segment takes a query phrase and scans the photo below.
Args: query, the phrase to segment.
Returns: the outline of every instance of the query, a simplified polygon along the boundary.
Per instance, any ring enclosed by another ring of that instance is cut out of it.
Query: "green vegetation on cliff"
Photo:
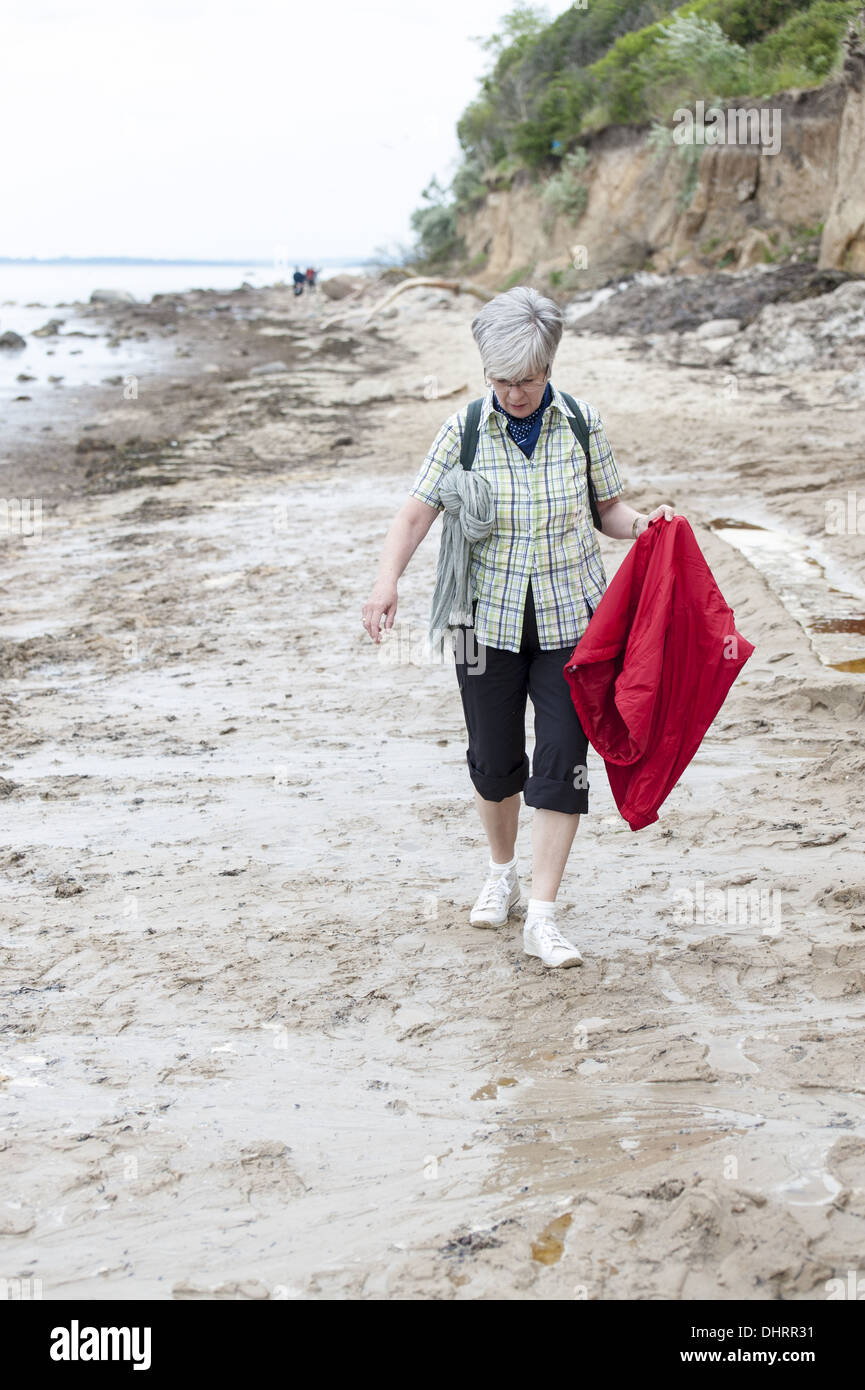
[[[577,218],[585,201],[573,159],[580,138],[609,124],[669,124],[678,108],[738,98],[765,99],[785,89],[819,86],[838,69],[846,25],[861,10],[862,0],[696,0],[676,6],[668,0],[588,0],[586,9],[575,5],[551,22],[535,7],[521,3],[502,21],[501,32],[483,41],[492,61],[478,94],[457,123],[463,160],[449,191],[432,182],[412,220],[418,260],[429,267],[458,255],[457,216],[492,188],[506,186],[520,170],[542,171],[555,176],[545,206],[549,215],[564,209]]]

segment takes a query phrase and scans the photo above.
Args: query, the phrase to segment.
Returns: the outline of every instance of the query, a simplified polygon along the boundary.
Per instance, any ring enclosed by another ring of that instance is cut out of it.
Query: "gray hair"
[[[543,373],[551,366],[563,332],[564,320],[562,312],[557,304],[530,287],[519,286],[495,297],[483,307],[472,322],[472,333],[478,346],[485,372],[502,380],[516,381]]]

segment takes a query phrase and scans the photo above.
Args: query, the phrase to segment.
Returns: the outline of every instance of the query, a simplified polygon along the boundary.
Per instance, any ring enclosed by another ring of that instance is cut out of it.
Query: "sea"
[[[199,289],[231,290],[246,282],[257,288],[290,281],[295,263],[129,261],[41,260],[37,261],[0,261],[0,332],[13,331],[25,338],[25,348],[0,350],[0,402],[4,407],[56,377],[50,385],[59,389],[98,383],[103,377],[128,370],[129,346],[109,348],[105,335],[97,332],[93,320],[75,316],[74,303],[87,303],[94,288],[126,289],[141,302],[148,302],[154,294]],[[361,273],[370,267],[360,261],[330,261],[320,267],[319,280],[341,273]],[[63,319],[60,337],[40,338],[30,336],[51,318]],[[302,270],[311,262],[301,261]],[[19,382],[20,375],[32,380]]]

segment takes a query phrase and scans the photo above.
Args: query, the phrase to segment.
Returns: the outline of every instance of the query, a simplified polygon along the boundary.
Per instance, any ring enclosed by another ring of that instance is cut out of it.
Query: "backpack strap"
[[[463,469],[467,471],[471,470],[477,450],[480,418],[484,398],[480,398],[470,402],[467,408],[461,443],[460,460]]]
[[[595,497],[591,474],[591,466],[589,440],[589,428],[583,415],[575,399],[565,392],[560,392],[569,410],[568,421],[573,433],[579,442],[586,457],[588,493],[593,522],[596,529],[601,530],[602,524]]]
[[[591,512],[595,529],[602,530],[602,523],[596,500],[591,475],[589,439],[589,428],[576,400],[565,392],[560,392],[570,412],[567,418],[571,429],[581,446],[586,459],[588,492]],[[479,398],[470,402],[467,408],[461,443],[460,458],[461,465],[465,471],[471,470],[477,450],[480,419],[484,398]]]

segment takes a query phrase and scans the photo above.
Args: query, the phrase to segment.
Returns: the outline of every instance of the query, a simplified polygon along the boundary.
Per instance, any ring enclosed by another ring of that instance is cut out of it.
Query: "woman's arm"
[[[386,536],[375,582],[369,598],[362,611],[363,625],[374,642],[379,643],[381,639],[380,623],[388,630],[392,628],[398,605],[397,584],[415,551],[428,532],[439,513],[439,509],[410,496],[397,513]]]
[[[627,504],[619,496],[605,501],[599,501],[597,505],[602,523],[602,533],[612,538],[632,540],[639,536],[655,518],[662,516],[670,521],[675,513],[671,506],[663,504],[647,515],[638,512]],[[635,528],[634,518],[638,518]]]

